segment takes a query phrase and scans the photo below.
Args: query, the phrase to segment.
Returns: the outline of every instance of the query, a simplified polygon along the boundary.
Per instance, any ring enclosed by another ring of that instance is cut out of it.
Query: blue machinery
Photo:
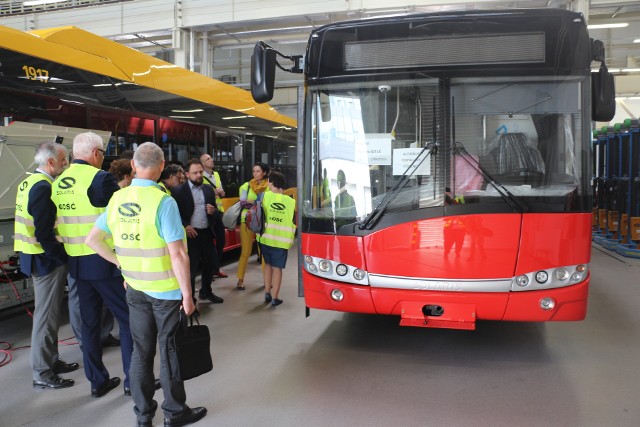
[[[606,127],[594,132],[593,150],[594,154],[594,174],[593,181],[594,199],[593,222],[593,240],[607,249],[628,257],[640,258],[640,121],[636,119],[627,119],[624,123]]]

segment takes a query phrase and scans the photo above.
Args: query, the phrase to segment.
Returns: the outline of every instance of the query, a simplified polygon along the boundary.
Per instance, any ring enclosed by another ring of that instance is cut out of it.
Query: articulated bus
[[[107,160],[114,159],[123,151],[147,141],[154,141],[163,148],[167,160],[185,161],[204,152],[212,153],[228,198],[225,202],[229,205],[237,200],[239,185],[251,176],[251,164],[270,155],[269,161],[274,160],[275,153],[286,152],[295,143],[296,120],[282,115],[268,105],[257,104],[246,91],[168,63],[75,27],[70,27],[24,32],[0,26],[0,117],[4,126],[16,122],[110,132],[110,139],[106,140]],[[15,194],[15,185],[22,177],[12,176],[3,178],[2,194]],[[239,234],[228,230],[225,250],[240,246]],[[0,215],[0,219],[12,219],[14,209],[11,205],[6,216]]]
[[[305,57],[286,57],[294,61],[293,71],[305,72],[302,137],[298,183],[301,282],[307,308],[400,316],[400,325],[474,330],[478,320],[519,321],[577,321],[585,318],[590,277],[591,233],[591,120],[610,120],[615,110],[613,79],[605,68],[603,43],[590,39],[582,14],[552,9],[474,11],[398,16],[326,25],[311,33]],[[273,90],[274,67],[283,56],[261,41],[255,46],[252,67],[252,93],[257,102],[269,101]],[[593,60],[601,62],[600,71],[591,73]]]

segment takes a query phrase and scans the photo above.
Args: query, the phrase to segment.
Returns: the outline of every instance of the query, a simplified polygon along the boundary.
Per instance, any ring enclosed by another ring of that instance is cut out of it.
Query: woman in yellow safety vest
[[[237,277],[238,281],[236,287],[239,290],[245,290],[244,279],[249,256],[252,250],[255,234],[246,226],[246,217],[248,209],[254,204],[259,194],[269,190],[267,178],[271,169],[267,164],[260,162],[256,162],[252,168],[253,179],[243,184],[240,188],[240,198],[243,208],[241,215],[240,233],[241,241],[241,254],[238,264]]]

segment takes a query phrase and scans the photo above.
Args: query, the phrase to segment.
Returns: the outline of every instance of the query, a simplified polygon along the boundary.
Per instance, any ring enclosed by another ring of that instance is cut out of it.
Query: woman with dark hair
[[[240,195],[239,197],[243,207],[241,215],[240,233],[241,241],[241,253],[238,264],[237,276],[238,280],[236,287],[237,290],[245,290],[244,277],[249,257],[251,254],[255,234],[246,226],[246,215],[248,210],[255,202],[259,195],[269,190],[268,185],[268,177],[270,169],[267,164],[260,162],[256,162],[252,168],[252,172],[253,178],[249,181],[244,183],[239,189]]]
[[[133,178],[133,172],[130,159],[121,158],[113,161],[110,166],[109,172],[114,175],[117,181],[120,188],[126,187],[130,185]]]

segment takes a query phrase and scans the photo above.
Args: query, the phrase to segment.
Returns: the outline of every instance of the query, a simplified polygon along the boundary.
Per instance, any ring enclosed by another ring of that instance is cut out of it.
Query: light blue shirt
[[[190,220],[190,224],[193,228],[200,229],[204,229],[208,227],[208,220],[206,212],[204,192],[203,191],[202,186],[196,186],[189,180],[189,185],[193,198],[194,206],[194,210],[192,216]]]
[[[173,197],[165,197],[162,201],[158,209],[155,223],[159,236],[169,243],[184,239],[185,231],[182,225],[177,203]],[[153,292],[145,291],[144,293],[156,299],[171,300],[182,300],[182,295],[180,289],[162,292]],[[130,186],[136,186],[143,187],[154,186],[158,187],[159,191],[162,191],[155,181],[146,179],[134,178]],[[98,217],[95,225],[106,233],[111,234],[107,221],[107,211]]]

